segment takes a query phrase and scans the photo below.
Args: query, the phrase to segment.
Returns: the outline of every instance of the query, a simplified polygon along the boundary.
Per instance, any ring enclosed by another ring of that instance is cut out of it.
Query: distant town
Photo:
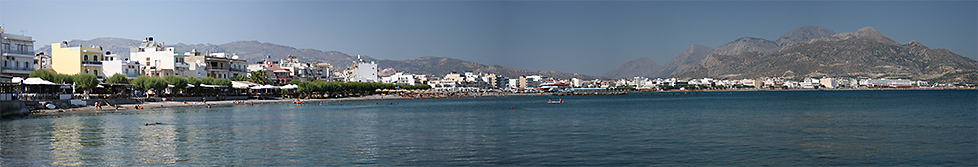
[[[636,77],[625,79],[604,79],[584,80],[577,78],[555,78],[539,75],[515,76],[504,76],[490,73],[454,72],[438,76],[419,75],[406,72],[396,72],[387,76],[379,75],[378,64],[357,58],[351,67],[335,67],[329,63],[315,62],[304,62],[291,55],[268,55],[266,59],[250,63],[231,53],[202,53],[196,50],[178,51],[151,37],[146,37],[135,47],[130,48],[127,55],[120,55],[96,45],[84,46],[67,42],[53,43],[51,53],[34,52],[34,40],[29,36],[6,33],[0,28],[3,62],[0,72],[0,100],[31,100],[35,101],[104,98],[167,97],[192,97],[225,96],[216,100],[235,99],[288,97],[295,98],[323,97],[373,93],[377,90],[406,89],[457,92],[492,92],[525,93],[594,91],[669,91],[724,90],[777,89],[847,89],[870,88],[974,88],[974,84],[934,83],[918,80],[830,77],[790,80],[776,76],[727,80],[704,78],[652,78]],[[355,91],[348,85],[346,89],[328,89],[314,86],[313,82],[324,83],[378,83],[366,87],[358,85]]]

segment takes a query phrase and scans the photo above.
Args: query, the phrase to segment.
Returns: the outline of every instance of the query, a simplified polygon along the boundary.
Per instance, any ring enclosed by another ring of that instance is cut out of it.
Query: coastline
[[[172,109],[202,107],[231,107],[254,104],[258,105],[263,104],[293,103],[295,99],[287,99],[265,100],[250,99],[248,100],[238,100],[208,101],[205,103],[199,101],[187,102],[168,101],[154,102],[146,102],[139,104],[129,104],[119,105],[118,110],[111,106],[102,106],[102,110],[99,112],[95,106],[88,106],[65,109],[42,109],[33,111],[30,115],[25,116],[0,119],[0,121],[37,118],[51,116],[73,115],[86,114],[111,113],[120,113]],[[326,99],[302,99],[303,102],[331,102],[354,101],[369,101],[392,100],[410,100],[416,98],[411,98],[389,95],[372,95],[374,96],[354,97],[349,97]],[[141,106],[143,109],[137,109],[136,106]]]
[[[333,102],[354,101],[375,101],[398,100],[411,100],[432,99],[455,98],[488,97],[527,96],[548,96],[552,94],[544,93],[460,93],[458,94],[441,94],[433,95],[429,94],[421,95],[395,95],[385,94],[355,97],[348,97],[321,99],[286,99],[264,100],[255,99],[241,100],[208,101],[204,103],[200,101],[187,101],[185,105],[184,102],[171,101],[149,102],[145,102],[138,104],[129,104],[119,105],[118,110],[111,106],[102,106],[102,110],[98,111],[95,106],[88,106],[63,109],[41,109],[32,111],[30,115],[15,117],[2,118],[0,121],[4,121],[22,119],[28,119],[52,116],[74,115],[87,114],[112,113],[122,113],[184,108],[205,107],[231,107],[256,104],[257,105],[265,104],[292,103],[296,100],[312,103],[323,102],[329,103]],[[142,109],[136,107],[141,105]]]
[[[168,101],[154,102],[146,102],[139,104],[131,104],[119,105],[119,109],[109,106],[103,106],[101,111],[96,110],[96,106],[88,106],[65,109],[42,109],[33,111],[30,115],[0,119],[0,121],[4,121],[22,119],[28,119],[52,116],[107,113],[121,113],[142,111],[144,110],[149,111],[171,109],[201,107],[234,107],[243,105],[262,104],[292,103],[296,100],[312,103],[322,102],[365,101],[410,100],[457,98],[488,97],[525,96],[592,96],[592,94],[571,94],[549,93],[504,93],[494,92],[492,93],[476,93],[470,94],[466,93],[451,95],[424,96],[418,95],[376,95],[357,97],[348,97],[321,99],[286,99],[264,100],[253,99],[245,100],[236,100],[210,101],[203,103],[199,101],[187,102]],[[750,92],[773,91],[848,91],[871,90],[887,91],[898,90],[978,90],[978,89],[954,88],[903,89],[881,88],[870,89],[865,88],[855,88],[851,89],[732,89],[710,90],[679,90],[657,91],[628,91],[623,94],[664,93],[668,93],[673,94],[677,93],[702,92]],[[620,95],[618,94],[598,94],[601,95]],[[137,106],[142,106],[142,109],[138,109]]]

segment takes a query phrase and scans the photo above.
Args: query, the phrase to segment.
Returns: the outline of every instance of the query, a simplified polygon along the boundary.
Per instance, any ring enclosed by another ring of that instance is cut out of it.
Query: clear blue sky
[[[283,1],[263,0],[241,1],[41,1],[0,0],[0,24],[4,24],[8,32],[18,33],[22,30],[37,41],[35,47],[65,40],[116,37],[134,39],[150,36],[167,43],[203,43],[220,44],[243,40],[254,40],[296,47],[338,51],[353,55],[365,55],[381,59],[402,60],[428,56],[451,57],[490,65],[494,64],[532,70],[550,70],[595,75],[601,75],[630,60],[647,57],[663,64],[695,43],[715,48],[741,37],[756,37],[772,40],[795,28],[808,25],[822,26],[838,32],[853,32],[868,25],[901,43],[915,40],[932,48],[946,48],[963,56],[978,60],[978,2],[974,1],[717,1],[613,1],[421,1]]]

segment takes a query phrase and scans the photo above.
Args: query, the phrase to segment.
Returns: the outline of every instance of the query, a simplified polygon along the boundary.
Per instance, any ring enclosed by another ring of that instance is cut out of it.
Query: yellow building
[[[104,52],[100,46],[84,47],[80,45],[74,46],[69,46],[67,42],[63,42],[61,43],[53,43],[51,52],[52,62],[52,68],[58,73],[72,75],[82,73],[89,73],[100,77],[104,77],[102,73],[102,61],[104,58]]]

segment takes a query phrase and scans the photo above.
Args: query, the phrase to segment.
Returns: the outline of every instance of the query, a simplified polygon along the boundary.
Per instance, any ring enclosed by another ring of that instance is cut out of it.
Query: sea
[[[356,101],[296,104],[283,104],[206,108],[180,108],[161,110],[51,116],[0,121],[0,166],[396,166],[546,166],[557,165],[580,166],[977,166],[978,159],[978,90],[856,90],[852,91],[766,91],[639,93],[598,96],[523,96],[374,101]],[[563,101],[558,104],[547,103],[552,99]]]

